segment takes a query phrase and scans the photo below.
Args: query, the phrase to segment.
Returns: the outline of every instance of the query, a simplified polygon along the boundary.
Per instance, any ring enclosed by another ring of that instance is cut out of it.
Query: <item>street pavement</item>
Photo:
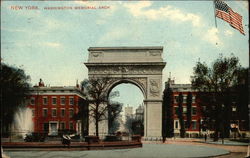
[[[174,144],[164,144],[143,144],[143,148],[123,149],[109,150],[75,151],[4,151],[5,154],[11,158],[185,158],[190,157],[194,158],[199,157],[208,157],[229,154],[229,151],[224,149],[205,146]]]
[[[230,154],[228,154],[221,156],[216,156],[213,158],[246,158],[250,157],[250,148],[249,143],[241,143],[241,142],[225,140],[223,145],[221,140],[215,142],[214,143],[212,139],[208,139],[205,143],[204,139],[184,139],[178,138],[180,139],[171,139],[167,140],[166,144],[178,144],[200,146],[205,146],[217,148],[224,149],[230,152]]]
[[[193,158],[204,158],[208,157],[219,158],[244,158],[250,155],[250,146],[246,143],[234,142],[228,141],[230,140],[225,140],[223,145],[220,141],[218,142],[213,142],[209,138],[206,143],[203,139],[186,139],[167,139],[165,143],[157,141],[155,142],[151,141],[147,141],[143,142],[143,148],[124,149],[104,150],[80,151],[37,151],[25,149],[25,151],[4,151],[5,155],[11,158],[188,158],[186,157]]]

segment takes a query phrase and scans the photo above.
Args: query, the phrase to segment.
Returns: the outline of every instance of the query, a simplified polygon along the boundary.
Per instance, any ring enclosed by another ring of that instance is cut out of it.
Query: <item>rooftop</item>
[[[161,46],[153,46],[141,47],[137,46],[139,47],[89,47],[88,51],[94,51],[109,50],[163,50],[163,47]]]

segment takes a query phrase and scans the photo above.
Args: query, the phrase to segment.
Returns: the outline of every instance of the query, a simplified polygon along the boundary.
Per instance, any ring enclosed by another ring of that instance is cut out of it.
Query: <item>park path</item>
[[[153,158],[151,157],[157,158],[172,157],[170,158],[176,157],[180,158],[181,157],[189,157],[187,158],[195,157],[199,157],[228,158],[242,158],[246,157],[248,148],[247,146],[233,145],[228,145],[204,143],[201,139],[168,139],[165,143],[158,141],[143,141],[143,148],[125,149],[107,150],[85,151],[70,151],[72,152],[64,151],[18,151],[14,152],[10,151],[6,151],[5,153],[12,158],[26,158],[30,157],[35,158],[33,157],[48,158],[63,158],[61,157],[70,158],[77,158],[81,157],[96,158],[120,158],[124,157],[131,158]],[[224,155],[222,156],[214,156],[216,155]]]
[[[201,142],[201,139],[167,139],[165,143],[164,144],[168,144],[185,145],[202,146],[212,147],[217,148],[224,149],[230,151],[230,154],[221,156],[217,156],[213,158],[244,158],[248,156],[250,156],[248,152],[249,152],[250,148],[249,146],[231,145],[216,144],[212,144],[203,142]],[[162,142],[150,142],[146,141],[142,143],[149,144],[163,144]]]

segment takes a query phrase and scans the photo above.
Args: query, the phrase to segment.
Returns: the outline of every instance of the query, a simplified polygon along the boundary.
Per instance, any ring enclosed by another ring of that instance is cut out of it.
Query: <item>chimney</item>
[[[79,88],[78,79],[76,81],[76,87]]]
[[[44,87],[44,83],[40,77],[39,86],[40,87]]]

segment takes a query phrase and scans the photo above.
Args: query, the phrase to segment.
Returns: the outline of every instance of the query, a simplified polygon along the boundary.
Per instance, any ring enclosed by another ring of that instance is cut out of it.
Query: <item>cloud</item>
[[[34,43],[32,44],[29,42],[15,42],[14,46],[15,45],[17,47],[32,47],[30,46],[34,45]]]
[[[196,14],[184,12],[181,10],[177,8],[175,8],[169,5],[156,9],[149,9],[150,6],[152,6],[152,2],[148,1],[142,1],[144,2],[132,3],[126,3],[125,2],[124,7],[127,8],[130,13],[134,16],[138,18],[141,17],[145,17],[152,20],[156,20],[169,19],[176,22],[191,22],[193,26],[198,27],[199,27],[202,25],[200,16]]]
[[[58,48],[62,46],[60,43],[54,42],[37,42],[33,41],[32,45],[30,42],[15,42],[14,46],[15,45],[17,47],[24,47],[39,46],[45,46],[49,47]]]
[[[127,36],[128,34],[128,29],[124,28],[111,28],[113,29],[109,32],[108,32],[101,37],[98,42],[98,44],[106,44],[108,41],[108,43],[112,43],[114,41],[118,40]]]
[[[23,29],[16,29],[6,28],[2,27],[1,30],[11,32],[25,32],[23,33],[29,32],[27,30]]]
[[[229,30],[225,30],[224,33],[226,36],[232,36],[233,34],[233,32]]]
[[[203,39],[214,45],[215,43],[215,45],[222,44],[221,40],[219,39],[218,34],[219,32],[217,28],[213,27],[214,28],[208,29],[209,30],[205,33],[204,34]]]
[[[49,31],[55,30],[59,28],[63,28],[61,27],[65,28],[65,25],[68,24],[60,20],[53,18],[46,18],[42,19],[42,21],[45,25],[47,31],[51,30]]]
[[[249,11],[249,7],[248,3],[250,2],[247,1],[237,0],[238,2],[238,6],[243,9],[247,11]],[[235,7],[235,9],[236,9],[236,8]]]
[[[95,1],[81,0],[77,1],[79,0],[73,2],[80,5],[92,6],[96,6],[100,5],[100,1]]]

